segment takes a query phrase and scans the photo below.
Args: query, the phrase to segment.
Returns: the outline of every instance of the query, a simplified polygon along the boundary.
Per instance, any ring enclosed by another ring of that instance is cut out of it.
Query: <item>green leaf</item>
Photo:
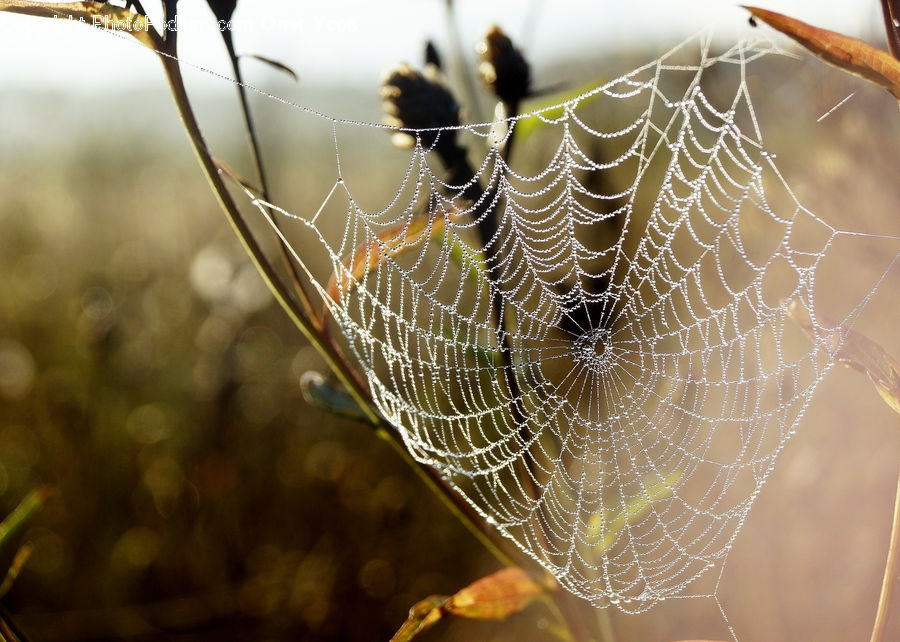
[[[605,510],[592,516],[588,523],[587,532],[590,537],[597,542],[594,545],[596,551],[602,555],[614,544],[620,532],[628,525],[632,525],[644,518],[650,511],[654,502],[672,495],[682,476],[681,470],[675,470],[664,478],[658,477],[645,481],[644,492],[626,502],[624,506],[615,510]]]
[[[574,89],[554,94],[528,105],[527,111],[530,113],[518,120],[515,126],[515,134],[520,141],[547,127],[564,116],[567,107],[576,104],[582,106],[589,104],[602,96],[602,91],[583,96],[603,85],[603,81],[598,78]]]
[[[464,272],[468,271],[468,276],[474,283],[478,283],[482,280],[482,276],[487,272],[487,261],[482,253],[463,241],[458,237],[454,237],[450,250],[450,257],[461,269]],[[446,236],[442,230],[434,236],[434,241],[441,246],[446,242]]]
[[[343,387],[328,380],[318,372],[308,371],[301,376],[300,383],[302,393],[307,402],[324,409],[331,413],[365,423],[371,423],[354,399]]]

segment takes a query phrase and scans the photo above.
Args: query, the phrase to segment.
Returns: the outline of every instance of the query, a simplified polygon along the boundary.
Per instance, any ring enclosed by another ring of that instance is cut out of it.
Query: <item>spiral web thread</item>
[[[330,118],[337,158],[337,179],[319,211],[301,214],[256,201],[264,215],[273,211],[294,241],[295,258],[313,279],[382,413],[417,461],[434,468],[486,521],[552,573],[565,588],[595,604],[637,613],[668,597],[688,595],[688,585],[705,573],[714,578],[711,591],[692,593],[715,597],[723,563],[752,505],[840,346],[842,328],[853,322],[886,271],[837,326],[816,319],[817,271],[837,239],[867,236],[835,229],[799,204],[763,148],[747,90],[746,68],[768,49],[742,44],[718,56],[710,55],[708,37],[684,42],[658,60],[560,105],[504,123],[457,128],[485,151],[475,178],[485,195],[474,204],[461,196],[473,184],[448,185],[434,151],[417,142],[389,203],[366,209],[341,171],[343,131],[364,125]],[[503,161],[497,140],[520,127],[514,162]],[[497,231],[486,246],[479,241],[478,220],[495,219]],[[797,312],[808,316],[809,334],[796,322]]]

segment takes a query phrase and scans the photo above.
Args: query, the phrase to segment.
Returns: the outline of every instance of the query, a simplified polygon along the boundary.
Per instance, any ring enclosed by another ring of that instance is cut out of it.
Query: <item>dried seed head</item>
[[[477,47],[481,60],[478,69],[482,79],[490,91],[502,101],[510,105],[518,105],[530,92],[530,68],[520,50],[515,47],[510,39],[496,24],[489,30],[484,39]]]
[[[426,66],[430,65],[434,65],[438,70],[442,69],[442,64],[440,56],[436,47],[430,39],[426,44],[424,58]]]
[[[413,69],[404,63],[385,77],[380,91],[385,115],[385,123],[389,126],[406,129],[432,129],[458,126],[460,122],[460,107],[449,88],[443,82],[435,65],[429,65],[423,73]],[[425,147],[449,145],[455,145],[455,131],[440,132],[436,131],[421,131],[419,135]],[[394,138],[394,142],[400,146],[410,146],[415,140],[413,133],[399,132]]]
[[[232,16],[236,10],[237,0],[207,0],[208,4],[215,16],[217,20],[227,22],[231,20]]]

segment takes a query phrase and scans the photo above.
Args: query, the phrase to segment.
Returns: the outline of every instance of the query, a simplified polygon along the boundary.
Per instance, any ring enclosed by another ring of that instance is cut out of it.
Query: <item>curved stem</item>
[[[224,30],[222,36],[232,67],[235,78],[241,111],[243,117],[250,157],[259,185],[261,196],[266,203],[271,202],[269,187],[261,156],[259,143],[254,121],[251,115],[247,93],[240,69],[239,61],[234,48],[233,36],[229,30]],[[266,209],[269,219],[276,228],[276,236],[279,250],[288,273],[295,292],[299,299],[305,313],[317,330],[321,330],[321,322],[300,277],[296,264],[291,259],[287,246],[280,233],[279,225],[272,211],[267,206],[261,205]]]
[[[870,642],[880,642],[884,641],[884,635],[891,603],[896,574],[897,552],[900,547],[900,474],[898,474],[898,481],[895,499],[891,534],[881,591],[874,624]]]
[[[311,319],[298,309],[287,288],[275,271],[254,237],[223,181],[202,136],[185,89],[178,60],[168,45],[169,52],[163,52],[161,59],[174,100],[194,151],[210,186],[238,237],[275,298],[291,319],[320,353],[371,422],[377,424],[380,420],[368,400],[368,394],[345,362],[337,354],[334,346],[323,339]]]
[[[313,321],[297,308],[286,286],[278,276],[249,229],[225,184],[205,143],[185,89],[178,61],[173,49],[168,45],[160,56],[175,103],[191,144],[210,186],[238,237],[275,298],[289,317],[325,359],[329,366],[357,403],[370,424],[376,427],[377,434],[386,439],[437,495],[456,518],[460,520],[493,555],[505,565],[516,565],[516,560],[522,556],[513,551],[447,483],[435,470],[417,463],[398,439],[395,431],[372,407],[368,392],[331,341],[326,340]]]

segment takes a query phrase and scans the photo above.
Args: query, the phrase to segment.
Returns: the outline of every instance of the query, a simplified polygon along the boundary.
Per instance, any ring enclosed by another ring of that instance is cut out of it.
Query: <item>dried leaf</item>
[[[299,82],[299,78],[295,71],[286,65],[270,58],[254,54],[242,54],[241,57],[254,59],[264,63],[289,76],[296,82]]]
[[[542,587],[520,568],[509,567],[482,578],[453,595],[442,608],[445,613],[472,619],[480,619],[501,620],[521,611],[543,593]]]
[[[325,292],[332,300],[337,301],[352,290],[357,282],[363,278],[368,272],[377,268],[388,260],[418,247],[425,241],[442,232],[446,224],[446,217],[420,214],[403,223],[383,231],[374,238],[358,247],[351,256],[344,261],[344,269],[332,274]]]
[[[144,44],[154,49],[161,49],[162,42],[146,17],[121,7],[105,2],[87,0],[82,2],[63,3],[49,2],[41,2],[33,0],[0,0],[0,11],[57,19],[64,19],[97,27],[126,32],[132,35]]]
[[[894,359],[879,345],[863,335],[849,330],[843,344],[837,356],[838,360],[846,365],[866,374],[884,401],[896,412],[900,415],[900,364]]]
[[[543,593],[544,589],[519,568],[506,568],[480,579],[464,588],[449,598],[442,596],[432,596],[419,602],[411,608],[408,618],[391,640],[391,642],[407,642],[423,631],[432,626],[443,617],[450,615],[469,619],[492,620],[502,620],[524,609]]]
[[[410,610],[408,618],[389,642],[407,642],[439,621],[443,615],[441,608],[448,599],[446,596],[430,596],[414,605]]]
[[[836,351],[835,357],[838,362],[866,374],[883,400],[896,412],[900,415],[900,364],[877,343],[857,332],[848,329],[831,331],[829,336],[824,337],[816,332],[808,311],[799,301],[793,300],[786,305],[789,316],[815,341],[824,342],[831,350]]]
[[[846,71],[853,73],[882,86],[900,100],[900,62],[888,53],[857,39],[827,30],[818,28],[778,13],[754,7],[745,7],[756,18],[761,20],[795,40],[821,59]]]

